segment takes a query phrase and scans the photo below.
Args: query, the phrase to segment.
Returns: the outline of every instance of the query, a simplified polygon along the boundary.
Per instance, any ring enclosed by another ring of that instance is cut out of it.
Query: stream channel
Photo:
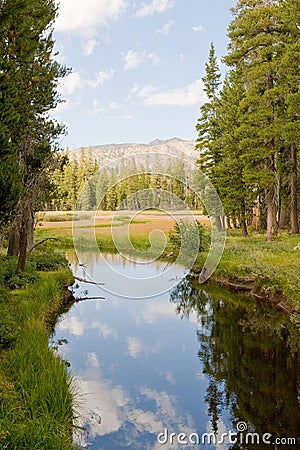
[[[59,317],[52,340],[59,343],[59,355],[70,364],[70,370],[76,381],[76,412],[80,417],[78,422],[86,431],[77,431],[74,439],[78,447],[95,450],[134,449],[271,449],[300,448],[300,383],[300,331],[283,313],[262,305],[249,298],[233,294],[221,288],[201,285],[185,276],[184,267],[167,265],[163,262],[132,261],[118,254],[84,253],[82,267],[71,252],[67,256],[72,265],[73,275],[98,282],[105,282],[104,286],[76,282],[74,286],[74,297],[104,297],[104,299],[90,299],[75,303]]]

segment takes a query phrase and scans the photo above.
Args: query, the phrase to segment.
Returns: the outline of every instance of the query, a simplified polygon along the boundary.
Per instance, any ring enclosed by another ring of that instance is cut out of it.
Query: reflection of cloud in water
[[[79,336],[83,336],[86,326],[84,321],[80,320],[77,317],[73,316],[69,316],[71,317],[66,318],[59,322],[57,326],[56,325],[56,330],[61,331],[66,331],[73,335]]]
[[[100,336],[104,339],[111,337],[115,339],[117,339],[117,334],[110,326],[105,323],[102,323],[98,321],[94,321],[91,325],[90,327],[93,329],[99,329],[100,333]]]
[[[108,325],[104,323],[100,323],[99,321],[95,321],[89,324],[89,321],[81,320],[75,316],[69,316],[60,321],[56,327],[56,331],[66,331],[71,334],[77,336],[83,336],[86,330],[91,329],[98,329],[100,332],[100,336],[105,339],[111,337],[115,339],[117,338],[117,333]]]
[[[143,345],[141,341],[136,337],[128,337],[127,340],[127,346],[129,355],[133,358],[136,359],[142,351],[143,349]]]
[[[158,340],[151,345],[143,343],[138,337],[131,336],[127,338],[127,354],[133,358],[136,359],[141,355],[148,356],[151,354],[156,354],[160,353],[163,347],[163,344],[159,341]]]
[[[100,366],[97,355],[95,352],[91,352],[87,354],[87,365],[90,367],[96,368],[100,367]]]
[[[165,371],[161,372],[161,375],[165,378],[168,383],[172,384],[176,384],[176,383],[175,379],[171,370],[167,370],[169,371]]]
[[[119,430],[122,424],[122,420],[119,412],[129,400],[124,389],[120,386],[113,387],[110,380],[86,380],[81,378],[77,378],[77,391],[78,389],[77,400],[80,405],[81,426],[85,421],[89,422],[89,435],[93,438],[97,436],[102,436]],[[102,418],[98,420],[93,420],[94,416]]]
[[[75,440],[82,445],[87,445],[89,441],[112,433],[121,432],[124,447],[135,449],[141,448],[143,442],[143,449],[158,449],[162,446],[156,441],[158,433],[162,433],[166,427],[170,432],[192,434],[196,428],[192,416],[179,407],[177,397],[164,391],[160,392],[146,387],[138,387],[137,392],[137,398],[133,398],[121,385],[114,386],[111,380],[101,379],[101,373],[98,366],[98,359],[94,353],[88,353],[86,366],[90,368],[82,376],[77,378],[78,394],[77,400],[80,404],[81,425],[87,426],[89,435],[82,436]],[[155,443],[150,445],[146,443],[143,435],[150,434],[154,435],[152,439]],[[151,401],[151,409],[140,407],[140,402],[147,405]],[[173,450],[181,447],[174,441]]]
[[[146,323],[149,324],[154,324],[158,323],[163,322],[165,317],[169,319],[178,320],[177,316],[174,314],[175,306],[169,302],[162,300],[158,300],[150,303],[145,303],[143,309],[139,311],[138,310],[139,314],[134,314],[134,319],[136,324],[139,325]]]

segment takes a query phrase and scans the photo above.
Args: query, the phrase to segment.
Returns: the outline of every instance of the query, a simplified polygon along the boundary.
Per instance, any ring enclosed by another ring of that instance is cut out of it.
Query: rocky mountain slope
[[[69,152],[69,158],[79,158],[82,153],[90,154],[102,165],[108,164],[115,160],[118,160],[123,157],[134,156],[142,154],[152,154],[165,155],[169,154],[180,157],[185,156],[183,157],[193,161],[197,160],[198,152],[195,148],[195,141],[191,140],[184,140],[177,138],[173,138],[168,140],[161,140],[157,139],[147,144],[131,143],[102,145],[76,149]]]

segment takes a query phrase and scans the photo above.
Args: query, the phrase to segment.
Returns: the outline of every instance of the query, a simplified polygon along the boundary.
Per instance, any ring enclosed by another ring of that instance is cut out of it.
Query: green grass
[[[225,250],[219,265],[213,276],[214,279],[223,278],[230,281],[245,282],[251,282],[266,295],[283,295],[287,299],[294,310],[300,313],[300,273],[299,269],[300,261],[300,250],[293,250],[300,239],[300,236],[292,236],[285,233],[280,233],[275,241],[271,243],[267,243],[264,237],[257,233],[252,233],[249,238],[243,238],[235,232],[228,232]]]
[[[283,295],[294,311],[300,312],[300,250],[292,250],[300,240],[300,236],[292,236],[285,232],[280,233],[274,242],[267,243],[263,234],[251,232],[249,238],[242,238],[239,230],[229,230],[227,234],[225,250],[218,267],[212,276],[212,280],[218,280],[223,279],[234,282],[250,282],[265,295]],[[149,236],[142,229],[135,232],[131,240],[132,243],[137,250],[146,251],[150,249]],[[116,248],[112,236],[97,236],[97,242],[101,251],[115,252]],[[72,236],[64,233],[62,229],[58,235],[61,240],[61,244],[70,247],[74,246]],[[195,266],[198,270],[203,266],[206,255],[206,251],[198,256]],[[47,236],[53,236],[52,230],[37,230],[38,240]],[[81,241],[82,248],[93,247],[92,241],[85,237]],[[132,252],[125,240],[121,247],[123,252]],[[169,244],[161,259],[172,249]],[[50,243],[52,249],[55,244]]]
[[[43,450],[47,449],[60,450],[72,449],[73,405],[73,384],[65,364],[48,346],[49,335],[56,317],[63,303],[62,286],[69,283],[71,279],[71,274],[68,268],[63,268],[54,272],[41,273],[39,282],[29,285],[24,289],[10,293],[6,291],[6,297],[1,297],[0,310],[2,324],[6,329],[7,340],[3,343],[0,355],[0,448],[13,450],[26,449],[30,450],[37,449]]]

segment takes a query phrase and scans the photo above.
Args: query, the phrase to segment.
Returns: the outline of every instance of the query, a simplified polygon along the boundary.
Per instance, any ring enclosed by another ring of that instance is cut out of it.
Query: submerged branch
[[[73,278],[81,282],[86,283],[92,284],[95,285],[104,285],[105,283],[100,282],[100,283],[98,282],[90,281],[86,279],[80,277],[74,276],[73,277]]]

